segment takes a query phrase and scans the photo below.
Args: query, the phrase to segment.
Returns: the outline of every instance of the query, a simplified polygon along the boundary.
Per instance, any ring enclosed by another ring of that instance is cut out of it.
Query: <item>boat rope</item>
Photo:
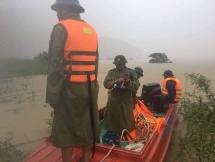
[[[120,139],[120,148],[121,146],[121,141],[122,143],[124,133],[126,132],[130,139],[133,141],[137,142],[136,139],[133,138],[127,129],[124,129],[121,134]]]
[[[153,130],[154,126],[158,123],[158,121],[154,116],[146,114],[139,113],[139,114],[135,116],[135,127],[137,134],[137,138],[133,138],[129,132],[128,130],[124,129],[121,134],[120,139],[120,147],[123,137],[124,133],[128,133],[127,134],[131,140],[130,143],[137,143],[137,144],[141,142],[142,143],[146,142],[150,134]],[[111,153],[116,145],[115,144],[110,148],[109,152],[98,162],[103,162]],[[143,147],[142,145],[141,147]],[[152,120],[149,120],[150,119]]]
[[[110,149],[109,152],[98,162],[103,162],[110,154],[114,148],[115,147],[115,143]]]
[[[137,133],[137,137],[134,142],[142,142],[142,143],[146,142],[149,136],[153,130],[154,126],[156,125],[158,121],[157,120],[154,116],[146,114],[139,113],[136,117],[135,115],[135,128]],[[148,119],[153,119],[151,120]]]

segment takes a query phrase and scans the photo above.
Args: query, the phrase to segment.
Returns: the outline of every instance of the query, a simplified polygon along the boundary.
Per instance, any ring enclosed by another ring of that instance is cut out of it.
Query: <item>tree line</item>
[[[8,59],[0,60],[0,68],[1,70],[0,75],[0,79],[15,77],[23,76],[36,75],[40,75],[47,74],[48,68],[48,63],[49,57],[48,52],[42,51],[44,52],[39,52],[34,58],[30,59]]]

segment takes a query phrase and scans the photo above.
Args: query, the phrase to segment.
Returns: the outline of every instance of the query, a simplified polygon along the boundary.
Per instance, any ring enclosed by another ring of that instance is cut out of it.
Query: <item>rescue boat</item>
[[[91,161],[92,162],[162,162],[165,157],[169,144],[172,134],[173,129],[177,118],[178,108],[178,104],[160,105],[159,107],[155,107],[153,100],[153,95],[160,95],[160,85],[157,83],[151,83],[143,85],[142,92],[140,99],[135,105],[135,108],[133,112],[135,120],[135,129],[131,132],[124,130],[120,136],[112,136],[115,134],[105,130],[105,120],[102,118],[106,107],[104,107],[99,110],[100,118],[101,131],[99,140],[96,144],[95,149],[95,154]],[[41,144],[26,157],[25,162],[62,162],[61,149],[54,147],[52,144],[51,138],[47,137]],[[74,148],[72,153],[73,155],[71,161],[75,162],[79,162],[82,155],[82,151],[80,147]]]

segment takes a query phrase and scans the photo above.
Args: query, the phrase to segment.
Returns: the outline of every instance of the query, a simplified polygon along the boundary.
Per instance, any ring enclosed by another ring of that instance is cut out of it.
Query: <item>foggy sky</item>
[[[80,16],[86,21],[92,25],[97,31],[99,37],[110,37],[123,40],[139,48],[143,51],[143,58],[146,58],[150,53],[159,52],[164,52],[168,55],[170,59],[189,59],[193,57],[200,59],[204,58],[208,59],[211,58],[215,60],[215,0],[149,0],[138,0],[134,1],[130,0],[78,0],[86,11]],[[6,56],[33,58],[39,51],[47,51],[51,30],[58,20],[55,12],[50,9],[55,0],[1,0],[0,7],[0,20],[1,24],[0,31],[0,56]]]

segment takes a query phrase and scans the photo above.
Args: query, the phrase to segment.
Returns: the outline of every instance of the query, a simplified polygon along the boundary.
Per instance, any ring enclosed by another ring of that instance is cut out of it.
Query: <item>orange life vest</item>
[[[65,43],[64,50],[64,61],[65,59],[64,75],[66,82],[71,83],[84,83],[88,82],[87,75],[91,76],[90,77],[91,82],[95,81],[97,79],[96,76],[96,65],[98,41],[98,39],[96,31],[88,24],[86,22],[67,19],[68,20],[63,20],[58,23],[62,25],[65,29],[67,34],[67,39]]]
[[[168,94],[168,92],[166,88],[166,83],[168,80],[172,80],[176,83],[175,86],[176,91],[176,95],[174,99],[175,102],[179,102],[181,98],[181,96],[182,92],[181,94],[182,88],[181,83],[177,78],[173,77],[170,77],[165,79],[164,78],[163,83],[162,94],[165,96],[169,95]]]

